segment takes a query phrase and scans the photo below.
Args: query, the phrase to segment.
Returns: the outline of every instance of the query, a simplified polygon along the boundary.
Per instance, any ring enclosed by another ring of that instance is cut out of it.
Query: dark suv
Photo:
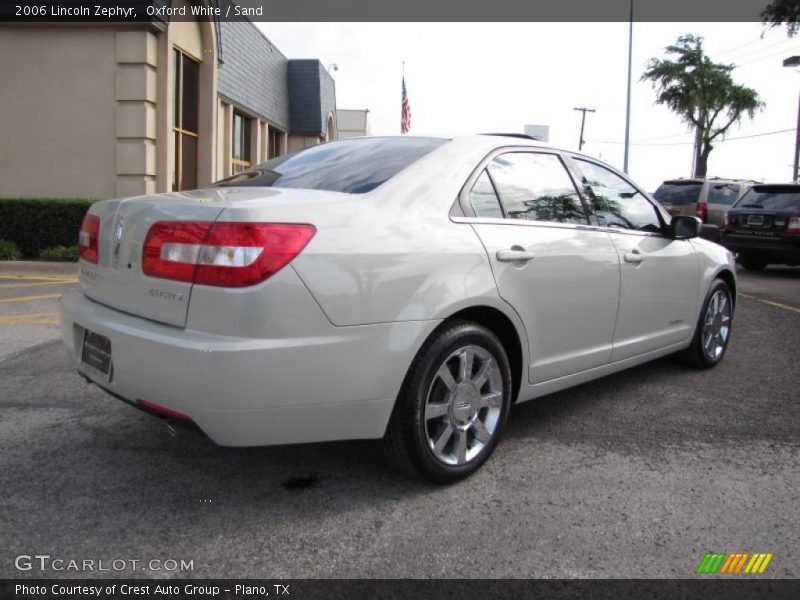
[[[738,261],[747,270],[762,270],[769,264],[800,265],[800,184],[760,184],[752,187],[734,206],[727,214],[725,226],[720,243],[733,252],[738,254]]]

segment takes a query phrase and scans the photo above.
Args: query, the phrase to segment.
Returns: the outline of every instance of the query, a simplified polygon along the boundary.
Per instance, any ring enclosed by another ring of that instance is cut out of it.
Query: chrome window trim
[[[545,227],[563,229],[574,229],[584,231],[589,231],[618,234],[632,235],[642,237],[656,237],[667,238],[663,234],[652,232],[645,232],[606,227],[586,224],[566,223],[520,219],[497,218],[451,215],[450,220],[455,223],[464,224],[478,224],[535,227]]]

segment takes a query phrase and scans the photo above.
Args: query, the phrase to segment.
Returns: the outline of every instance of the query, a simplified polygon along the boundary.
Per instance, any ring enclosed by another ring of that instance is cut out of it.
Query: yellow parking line
[[[0,318],[0,325],[18,325],[41,324],[57,324],[60,322],[58,320],[50,319],[29,319],[23,320],[5,321]]]
[[[37,318],[50,317],[60,314],[59,311],[46,311],[48,312],[28,313],[24,313],[9,315],[4,315],[0,316],[0,321],[11,321],[21,319]]]
[[[758,297],[750,294],[740,293],[739,292],[739,296],[751,299],[754,299],[762,303],[782,309],[794,312],[800,313],[800,308],[785,304],[773,301],[762,299]]]
[[[793,312],[800,313],[800,308],[799,308],[784,304],[768,300],[760,300],[762,303],[779,308]]]
[[[64,281],[57,281],[39,282],[29,283],[7,284],[0,284],[0,290],[4,289],[32,287],[49,286],[67,285],[78,282],[75,280],[66,280]]]
[[[42,280],[49,281],[47,280],[56,281],[77,281],[77,277],[67,276],[58,276],[36,275],[21,275],[14,274],[10,275],[0,275],[0,279],[19,280]]]
[[[49,299],[59,298],[63,294],[46,294],[44,295],[26,296],[18,297],[4,298],[0,298],[0,303],[26,302],[29,301]]]

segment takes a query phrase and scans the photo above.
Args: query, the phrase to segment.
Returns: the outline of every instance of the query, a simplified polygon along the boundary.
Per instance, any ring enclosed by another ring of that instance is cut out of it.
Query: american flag
[[[402,85],[401,119],[401,133],[404,134],[409,132],[411,123],[411,118],[410,107],[406,89],[405,81],[403,76]]]

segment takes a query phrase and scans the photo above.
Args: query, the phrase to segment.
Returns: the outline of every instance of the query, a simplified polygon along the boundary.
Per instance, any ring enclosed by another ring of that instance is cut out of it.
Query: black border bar
[[[214,13],[201,16],[175,13],[171,0],[0,0],[0,22],[33,23],[101,22],[162,23],[172,20],[196,20],[231,21],[242,20],[280,22],[500,22],[506,21],[545,22],[622,22],[630,19],[631,0],[297,0],[202,0]],[[645,22],[757,22],[769,0],[633,0],[633,20]]]
[[[648,580],[638,579],[595,580],[579,579],[572,580],[476,579],[403,580],[293,579],[236,580],[232,579],[76,579],[40,580],[34,579],[0,580],[0,597],[4,600],[124,600],[146,599],[181,600],[262,600],[266,599],[303,600],[483,600],[487,598],[518,599],[589,599],[594,600],[634,598],[638,600],[657,599],[714,600],[718,599],[757,600],[800,599],[800,579],[725,578],[699,576],[695,579]],[[262,593],[236,592],[236,585],[263,589]],[[156,594],[156,586],[169,589],[171,593]],[[87,588],[84,593],[67,593],[81,588]],[[18,586],[27,586],[28,593],[24,593]],[[138,587],[138,594],[131,591],[133,587]],[[122,592],[127,585],[130,593]]]

